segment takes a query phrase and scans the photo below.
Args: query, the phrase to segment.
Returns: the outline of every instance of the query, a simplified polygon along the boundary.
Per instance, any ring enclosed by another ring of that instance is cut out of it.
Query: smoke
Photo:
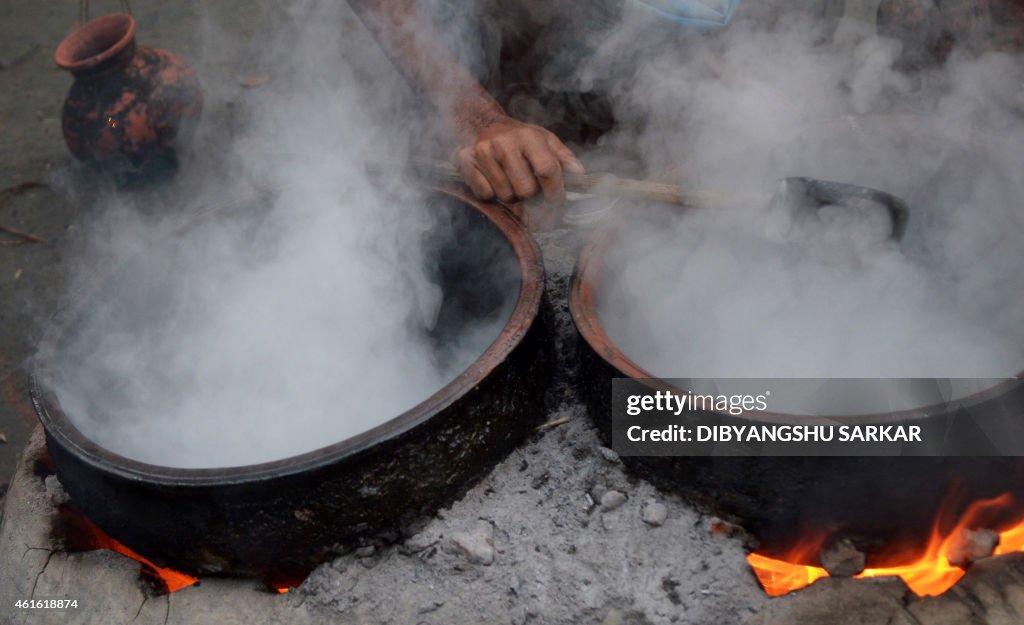
[[[639,154],[648,173],[682,183],[682,187],[770,194],[783,176],[809,176],[878,188],[907,199],[912,215],[902,244],[886,240],[884,222],[833,206],[805,220],[764,200],[723,209],[631,211],[623,235],[608,255],[599,310],[602,324],[627,355],[656,375],[675,377],[1000,377],[1024,370],[1024,271],[1024,206],[1024,101],[1021,97],[1024,59],[1008,52],[968,53],[968,46],[956,47],[945,64],[910,73],[899,69],[905,52],[898,41],[869,35],[834,41],[834,23],[811,11],[775,11],[769,20],[744,4],[730,28],[709,36],[657,35],[667,27],[627,18],[583,71],[602,76],[616,67],[633,67],[632,75],[620,75],[611,92],[622,132],[605,137],[603,148]]]
[[[696,188],[770,195],[784,176],[814,176],[882,189],[908,200],[912,216],[903,242],[888,241],[877,215],[834,207],[804,219],[764,200],[716,210],[654,209],[633,210],[623,236],[611,250],[599,302],[601,321],[626,354],[655,374],[676,377],[897,377],[1000,377],[1024,369],[1023,246],[1024,148],[1021,57],[1007,52],[978,53],[979,41],[960,42],[943,65],[903,71],[914,50],[841,21],[836,2],[745,2],[728,28],[711,34],[688,33],[632,3],[598,2],[587,4],[483,2],[470,10],[445,0],[429,3],[455,54],[488,86],[504,85],[503,99],[514,115],[532,111],[546,126],[572,115],[584,142],[587,127],[616,126],[589,149],[572,142],[584,158]],[[456,338],[436,324],[445,314],[436,256],[452,225],[397,178],[369,179],[363,174],[366,161],[397,162],[434,139],[408,124],[425,113],[343,3],[303,1],[265,8],[271,27],[253,34],[245,69],[271,80],[243,97],[223,61],[239,50],[218,35],[238,27],[229,20],[207,20],[202,31],[207,111],[196,148],[170,191],[146,195],[108,194],[88,220],[90,248],[74,258],[66,331],[41,357],[64,409],[86,435],[115,452],[151,463],[192,467],[237,465],[276,459],[315,449],[366,430],[426,398],[484,351],[509,309],[500,302]],[[505,54],[530,35],[535,43]]]
[[[297,2],[275,17],[247,71],[266,73],[268,84],[241,97],[235,79],[225,86],[222,62],[228,52],[216,35],[233,24],[206,21],[209,59],[200,74],[207,78],[207,126],[196,155],[169,190],[152,193],[112,193],[101,198],[88,223],[87,248],[72,261],[81,269],[71,279],[68,313],[58,342],[40,356],[64,411],[85,435],[116,453],[148,463],[181,467],[233,466],[273,460],[310,451],[366,431],[426,399],[475,360],[494,339],[514,303],[500,299],[517,287],[493,295],[492,308],[469,318],[445,317],[464,331],[435,327],[446,306],[437,255],[453,245],[449,214],[410,189],[408,181],[388,176],[387,164],[399,165],[414,148],[412,127],[394,121],[418,116],[401,80],[341,3]],[[492,262],[479,278],[503,284],[508,268]],[[367,162],[385,163],[385,176],[372,180],[365,174]],[[228,117],[238,124],[230,133],[210,126]],[[464,254],[485,254],[488,250],[466,249]]]

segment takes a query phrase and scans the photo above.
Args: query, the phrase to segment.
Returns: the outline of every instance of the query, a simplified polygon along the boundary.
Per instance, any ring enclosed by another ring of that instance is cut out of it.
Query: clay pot
[[[182,60],[167,51],[135,45],[136,22],[129,14],[113,14],[96,18],[77,28],[60,43],[54,55],[57,65],[72,72],[75,79],[63,107],[63,135],[72,154],[80,160],[138,168],[155,159],[174,162],[174,145],[188,135],[202,109],[202,95],[196,75]]]

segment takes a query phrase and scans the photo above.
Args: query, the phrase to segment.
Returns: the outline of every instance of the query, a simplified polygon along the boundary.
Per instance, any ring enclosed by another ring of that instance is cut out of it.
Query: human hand
[[[556,205],[561,204],[565,198],[563,171],[583,174],[584,169],[573,153],[552,133],[542,127],[520,121],[506,115],[500,115],[490,120],[484,127],[464,135],[462,144],[456,152],[455,162],[464,180],[479,199],[488,200],[496,197],[506,203],[522,201],[542,192],[546,201]]]

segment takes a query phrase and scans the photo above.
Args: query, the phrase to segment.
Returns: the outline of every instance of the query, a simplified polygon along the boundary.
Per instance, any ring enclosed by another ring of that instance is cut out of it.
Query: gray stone
[[[866,563],[866,556],[849,539],[843,538],[828,543],[822,547],[819,553],[819,560],[822,567],[833,577],[851,577],[864,570]]]
[[[963,528],[954,536],[947,555],[949,563],[955,566],[966,568],[978,560],[991,556],[999,542],[999,533],[989,529],[980,529],[974,530]]]
[[[641,514],[642,521],[647,524],[654,527],[660,527],[667,520],[668,510],[666,506],[660,503],[653,501],[649,501],[643,506]]]
[[[613,511],[621,507],[627,500],[627,496],[619,490],[609,490],[600,496],[600,508],[602,512],[608,512]]]
[[[489,566],[494,562],[495,552],[493,541],[493,528],[490,524],[484,523],[473,530],[468,532],[455,532],[450,538],[450,545],[455,549],[449,549],[449,552],[456,552],[461,554],[468,563]]]
[[[44,483],[47,496],[51,503],[56,506],[64,504],[70,501],[69,496],[55,475],[50,475],[45,478]]]
[[[413,554],[418,553],[438,543],[440,539],[439,535],[434,531],[428,531],[424,530],[408,538],[403,545],[402,552],[408,554]]]
[[[372,545],[366,545],[355,550],[354,555],[359,558],[367,558],[374,555],[376,552],[376,548]]]
[[[419,610],[419,614],[427,614],[436,611],[445,605],[445,602],[440,600],[433,600],[425,606]]]
[[[621,464],[621,459],[618,453],[611,449],[603,446],[600,446],[598,449],[599,455],[606,461],[612,464]]]

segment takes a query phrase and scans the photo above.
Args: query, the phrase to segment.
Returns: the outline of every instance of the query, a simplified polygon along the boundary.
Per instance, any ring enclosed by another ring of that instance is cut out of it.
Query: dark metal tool
[[[785,202],[797,209],[817,209],[831,205],[845,206],[875,204],[886,210],[892,222],[891,238],[900,240],[905,231],[909,213],[905,202],[892,194],[862,186],[807,177],[790,177],[782,179],[778,190],[774,195],[710,190],[685,191],[677,185],[624,178],[609,174],[578,174],[563,172],[565,191],[601,196],[677,205],[691,208],[725,206],[758,203]],[[438,160],[416,159],[411,162],[412,169],[418,175],[439,181],[461,183],[461,175],[453,164]]]

